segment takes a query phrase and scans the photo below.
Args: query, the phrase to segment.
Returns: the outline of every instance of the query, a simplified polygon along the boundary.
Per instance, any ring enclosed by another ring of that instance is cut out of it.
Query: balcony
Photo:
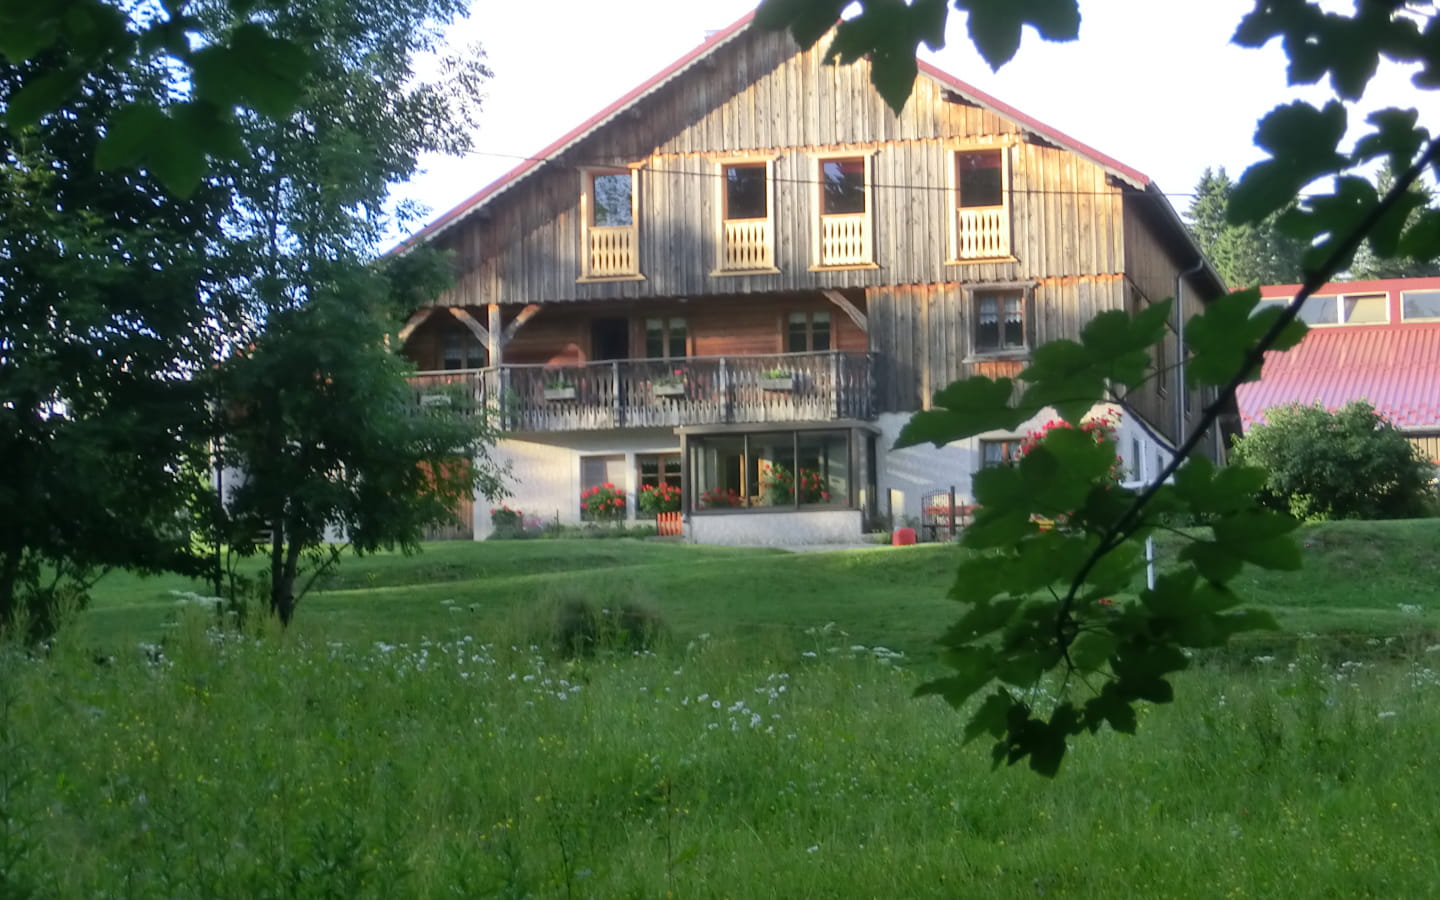
[[[589,278],[613,278],[639,275],[639,267],[636,249],[637,245],[636,228],[632,225],[604,227],[593,226],[588,229],[588,258],[585,273]]]
[[[443,405],[471,415],[489,412],[502,430],[512,432],[548,432],[725,424],[780,423],[875,418],[871,354],[860,352],[829,352],[655,360],[624,360],[563,367],[530,365],[420,373],[410,378],[417,407]]]
[[[866,265],[873,262],[868,213],[838,215],[825,215],[821,217],[820,250],[819,265],[826,266]]]
[[[726,272],[769,271],[774,268],[773,243],[770,219],[752,219],[727,220],[722,223],[722,249],[720,270]]]
[[[1008,208],[1004,206],[988,207],[962,208],[956,209],[956,258],[961,260],[1006,258],[1011,255]]]

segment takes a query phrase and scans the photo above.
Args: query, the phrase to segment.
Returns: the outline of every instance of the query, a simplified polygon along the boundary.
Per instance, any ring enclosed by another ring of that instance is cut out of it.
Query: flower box
[[[777,375],[761,377],[759,381],[761,389],[765,391],[784,392],[789,392],[794,390],[794,377],[793,372],[782,376]]]
[[[576,396],[576,388],[573,386],[557,386],[544,388],[543,393],[545,401],[553,401],[574,400]]]
[[[652,387],[655,396],[664,397],[680,397],[685,395],[686,387],[685,383],[655,383]]]

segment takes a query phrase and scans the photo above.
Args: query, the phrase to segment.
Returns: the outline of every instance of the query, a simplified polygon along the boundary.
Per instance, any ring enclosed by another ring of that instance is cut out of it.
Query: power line
[[[465,155],[512,159],[525,162],[547,163],[557,168],[579,172],[588,169],[630,169],[631,163],[612,161],[582,161],[561,164],[556,156],[542,157],[486,151],[470,150]],[[1110,191],[1067,189],[1026,188],[1020,189],[1009,188],[1012,194],[1037,195],[1110,197],[1115,195]],[[642,170],[649,174],[716,179],[726,178],[725,172],[668,169],[645,166]],[[894,184],[873,182],[868,186],[872,189],[920,191],[952,193],[954,189],[946,185]],[[820,186],[826,183],[818,179],[787,177],[770,177],[769,182],[813,186]],[[1163,196],[1193,198],[1202,196],[1196,191],[1159,191]],[[1312,196],[1326,196],[1319,194],[1301,194],[1298,199],[1304,200]],[[844,153],[831,157],[827,154],[826,158],[844,158]],[[1147,194],[1132,194],[1131,196],[1152,196]]]

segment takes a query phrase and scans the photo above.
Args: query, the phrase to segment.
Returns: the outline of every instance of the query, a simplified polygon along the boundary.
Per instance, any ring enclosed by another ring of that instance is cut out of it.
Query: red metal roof
[[[1261,380],[1240,386],[1237,398],[1243,426],[1263,423],[1266,409],[1288,403],[1321,404],[1332,410],[1353,400],[1366,399],[1397,427],[1412,429],[1440,429],[1440,322],[1414,322],[1384,325],[1360,325],[1313,328],[1298,346],[1287,352],[1266,354]],[[1335,283],[1335,293],[1356,293],[1394,282]],[[1285,286],[1276,286],[1275,294],[1283,295]]]
[[[628,107],[675,77],[702,58],[737,36],[749,26],[754,16],[753,10],[707,39],[694,49],[575,128],[435,220],[401,244],[395,252],[402,252],[412,245],[444,231],[539,168],[552,157],[562,152],[612,119]],[[1153,186],[1147,176],[1038,121],[926,62],[918,60],[920,73],[982,107],[1013,120],[1055,144],[1087,157],[1139,189]]]

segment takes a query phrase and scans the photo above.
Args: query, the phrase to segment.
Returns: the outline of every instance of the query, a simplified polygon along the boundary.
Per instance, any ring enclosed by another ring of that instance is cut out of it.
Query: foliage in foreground
[[[1267,475],[1260,497],[1265,505],[1303,519],[1381,519],[1418,517],[1427,513],[1435,495],[1435,468],[1413,444],[1366,401],[1354,401],[1332,412],[1317,404],[1310,406],[1295,404],[1266,411],[1267,423],[1255,426],[1232,448],[1234,461],[1264,469]]]
[[[1237,670],[1207,670],[1188,679],[1192,709],[1148,708],[1146,741],[1105,734],[1075,749],[1063,782],[1041,782],[1014,771],[985,779],[981,761],[954,750],[952,718],[942,705],[904,701],[917,679],[905,657],[823,628],[790,642],[698,638],[648,654],[603,655],[574,664],[549,659],[516,638],[477,637],[361,646],[209,638],[191,621],[160,648],[132,649],[105,665],[63,650],[43,662],[5,653],[0,674],[0,895],[103,898],[443,897],[790,896],[1018,897],[1195,896],[1296,897],[1426,897],[1439,875],[1427,798],[1440,789],[1431,746],[1440,721],[1439,653],[1419,649],[1400,665],[1254,660]]]

